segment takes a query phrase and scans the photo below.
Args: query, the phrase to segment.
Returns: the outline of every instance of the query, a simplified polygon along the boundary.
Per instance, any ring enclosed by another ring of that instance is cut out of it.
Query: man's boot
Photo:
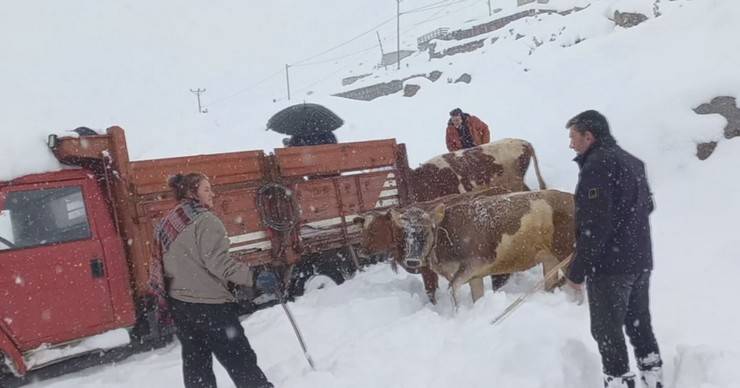
[[[655,367],[650,369],[641,371],[641,380],[643,388],[663,388],[662,375],[662,367]]]
[[[621,376],[614,376],[604,375],[604,388],[636,388],[635,381],[636,377],[634,373],[628,372]]]
[[[663,388],[662,375],[662,361],[659,352],[653,352],[642,358],[637,357],[637,363],[641,373],[641,386],[644,388]]]

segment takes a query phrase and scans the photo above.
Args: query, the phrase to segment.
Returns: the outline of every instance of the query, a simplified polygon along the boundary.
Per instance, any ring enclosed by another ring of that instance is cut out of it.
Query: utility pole
[[[397,0],[397,69],[400,70],[400,59],[401,61],[400,55],[401,57],[400,48],[400,1],[402,0]]]
[[[191,92],[195,94],[197,98],[198,108],[198,112],[200,113],[204,113],[204,114],[208,112],[207,108],[202,108],[200,96],[201,94],[206,92],[206,88],[202,89],[199,88],[195,90],[191,89],[190,90]]]
[[[385,62],[385,55],[383,50],[382,41],[381,39],[378,31],[376,31],[376,33],[378,40],[381,53],[381,62],[379,63],[383,64],[384,67],[387,71],[387,65]]]
[[[383,57],[384,55],[384,53],[381,39],[378,31],[376,31],[377,38],[379,43],[381,54]]]
[[[285,66],[286,79],[287,91],[287,99],[290,100],[290,90],[289,71],[289,66],[287,63]]]
[[[492,16],[492,13],[491,0],[488,0],[488,6],[489,12],[489,16]]]

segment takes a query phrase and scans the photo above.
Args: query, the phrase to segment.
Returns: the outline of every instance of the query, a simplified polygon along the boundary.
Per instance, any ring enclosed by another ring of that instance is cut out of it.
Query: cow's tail
[[[546,185],[541,175],[541,173],[539,167],[538,160],[533,146],[530,143],[530,147],[533,161],[534,161],[534,167],[540,190],[544,190],[547,189]]]

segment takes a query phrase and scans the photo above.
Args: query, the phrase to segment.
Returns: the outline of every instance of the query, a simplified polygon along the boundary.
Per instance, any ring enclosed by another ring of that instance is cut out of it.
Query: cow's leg
[[[457,309],[457,301],[455,295],[455,291],[459,288],[466,283],[470,282],[474,275],[473,266],[468,263],[461,263],[450,281],[449,286],[451,290],[456,309]],[[471,286],[471,291],[473,291],[472,284]],[[481,282],[482,284],[482,279],[479,279]]]
[[[455,312],[457,312],[459,306],[456,295],[456,288],[451,285],[453,284],[450,284],[450,288],[449,289],[453,304]]]
[[[498,275],[491,275],[492,287],[492,289],[494,292],[498,290],[505,285],[509,278],[510,278],[511,274],[502,274]]]
[[[538,255],[540,260],[543,264],[543,276],[547,276],[548,273],[559,264],[557,257],[550,252],[542,252]],[[545,287],[547,291],[551,291],[558,286],[560,282],[559,274],[555,273],[550,279],[546,279],[545,283]]]
[[[468,283],[474,277],[476,277],[476,268],[478,265],[479,259],[473,259],[468,262],[461,263],[450,280],[450,287],[459,288],[466,283]]]
[[[484,295],[484,283],[482,278],[473,278],[468,283],[470,287],[471,291],[472,298],[474,303]]]
[[[420,271],[422,276],[423,281],[426,292],[432,304],[436,304],[436,291],[438,287],[438,275],[428,267],[422,267]]]

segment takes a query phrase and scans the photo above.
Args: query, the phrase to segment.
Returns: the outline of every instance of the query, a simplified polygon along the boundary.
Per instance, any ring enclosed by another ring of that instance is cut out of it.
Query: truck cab
[[[93,174],[83,168],[28,176],[9,182],[0,184],[0,290],[4,303],[0,304],[0,343],[3,349],[15,348],[22,356],[23,364],[8,363],[12,370],[19,374],[60,358],[50,353],[50,344],[81,342],[93,333],[99,334],[115,329],[132,327],[136,321],[128,268],[125,258],[123,243],[115,228],[101,191]]]

